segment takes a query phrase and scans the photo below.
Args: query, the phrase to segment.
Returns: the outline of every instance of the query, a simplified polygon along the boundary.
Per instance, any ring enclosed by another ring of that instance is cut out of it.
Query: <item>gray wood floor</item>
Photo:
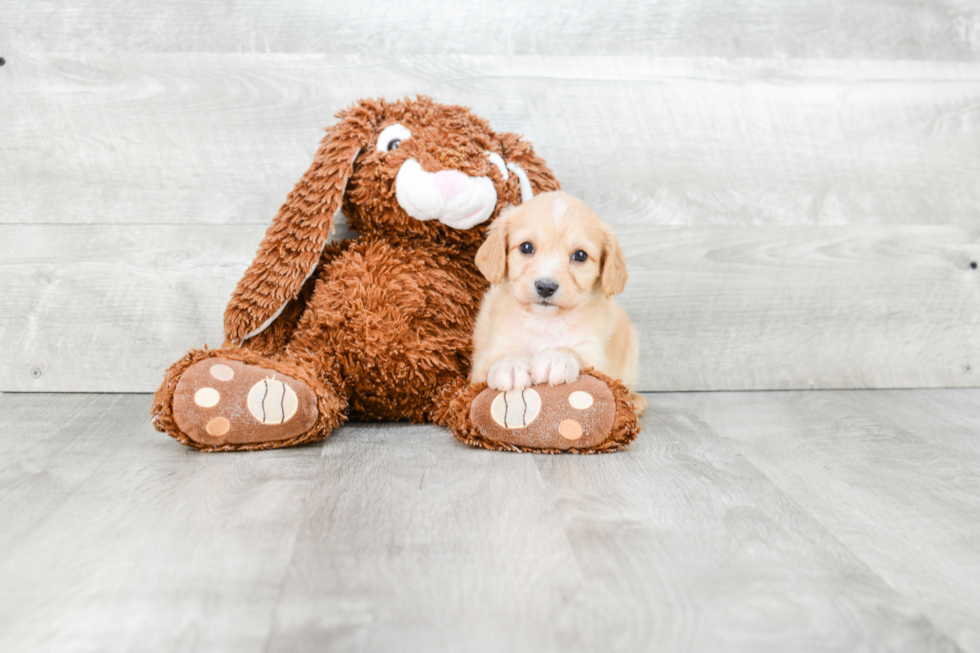
[[[0,394],[0,647],[4,651],[592,651],[980,651],[980,389],[928,390],[649,394],[643,434],[625,453],[595,457],[516,455],[468,449],[434,426],[348,424],[324,443],[282,451],[204,456],[150,429],[148,395]]]

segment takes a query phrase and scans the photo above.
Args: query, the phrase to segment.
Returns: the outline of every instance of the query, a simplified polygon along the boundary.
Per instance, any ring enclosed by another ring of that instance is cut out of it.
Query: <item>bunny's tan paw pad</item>
[[[173,401],[173,414],[177,427],[192,440],[203,445],[250,444],[285,440],[301,434],[313,427],[318,417],[316,396],[306,384],[281,373],[233,360],[213,357],[198,361],[182,374],[176,388]]]
[[[607,384],[593,376],[583,375],[573,383],[552,386],[544,384],[525,389],[505,392],[487,388],[473,400],[470,411],[471,420],[483,438],[492,442],[532,451],[576,451],[601,449],[612,433],[617,409],[616,399]]]

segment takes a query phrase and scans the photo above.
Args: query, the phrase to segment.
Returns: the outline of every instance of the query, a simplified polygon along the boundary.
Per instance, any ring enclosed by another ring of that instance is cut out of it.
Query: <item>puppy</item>
[[[647,405],[641,396],[631,392],[638,376],[638,335],[623,309],[611,298],[623,290],[628,278],[624,255],[613,233],[584,202],[561,191],[542,193],[522,205],[505,211],[490,227],[488,237],[476,255],[476,265],[492,285],[483,300],[474,331],[474,360],[470,380],[503,391],[523,388],[542,383],[556,384],[575,382],[581,370],[590,367],[625,382],[640,415]]]

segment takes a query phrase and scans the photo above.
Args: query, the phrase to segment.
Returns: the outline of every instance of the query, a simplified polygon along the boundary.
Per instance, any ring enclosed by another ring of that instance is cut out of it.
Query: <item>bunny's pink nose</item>
[[[469,178],[465,174],[452,170],[436,172],[433,179],[434,186],[447,201],[461,192],[465,188]]]

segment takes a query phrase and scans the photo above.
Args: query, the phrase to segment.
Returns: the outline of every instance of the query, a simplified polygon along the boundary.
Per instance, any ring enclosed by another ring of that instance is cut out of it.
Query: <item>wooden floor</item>
[[[323,443],[287,450],[237,454],[199,454],[150,428],[148,395],[2,394],[0,402],[0,651],[33,651],[368,651],[980,651],[980,390],[944,390],[649,394],[643,434],[627,452],[603,456],[553,456],[498,453],[466,448],[436,426],[349,424]]]

